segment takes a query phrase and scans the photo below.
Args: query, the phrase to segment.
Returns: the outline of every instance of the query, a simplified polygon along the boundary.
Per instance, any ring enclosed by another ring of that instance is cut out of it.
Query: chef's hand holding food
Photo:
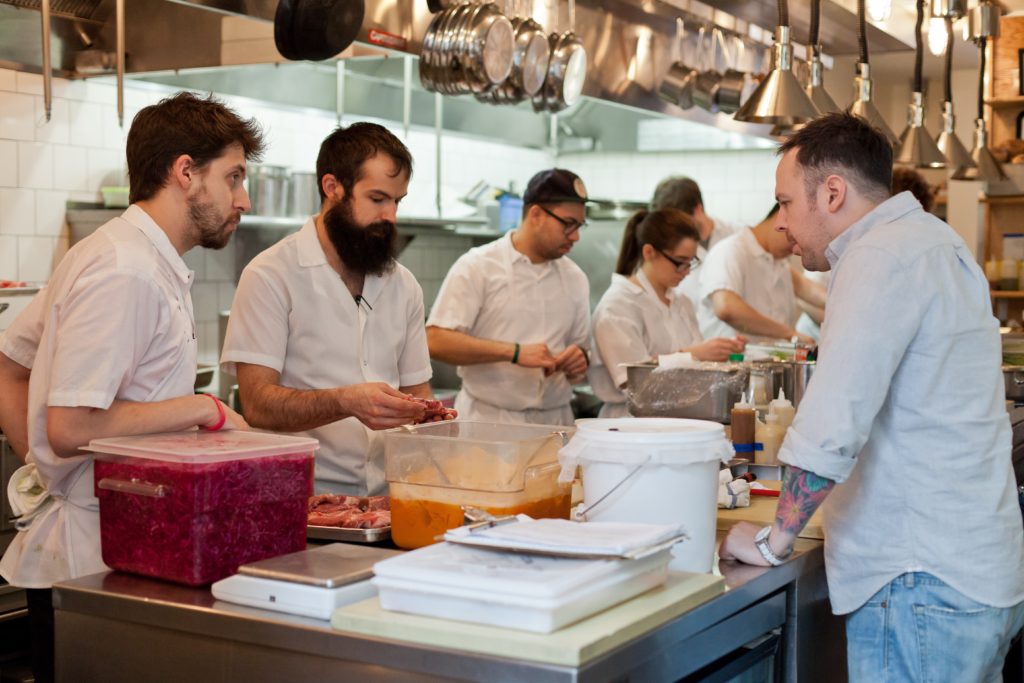
[[[367,427],[376,430],[382,430],[423,421],[428,408],[421,402],[410,400],[410,396],[382,382],[373,382],[337,388],[338,403],[343,412],[355,417]]]

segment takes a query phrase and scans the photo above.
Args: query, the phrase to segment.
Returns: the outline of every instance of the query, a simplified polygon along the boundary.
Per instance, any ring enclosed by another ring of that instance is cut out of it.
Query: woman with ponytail
[[[745,343],[743,337],[703,340],[694,311],[688,297],[676,294],[675,288],[700,264],[696,255],[700,235],[691,217],[676,209],[667,208],[654,211],[640,210],[632,216],[626,226],[612,282],[595,309],[592,320],[593,348],[596,352],[590,380],[596,395],[605,402],[600,417],[618,417],[627,415],[626,398],[622,391],[626,381],[626,369],[619,364],[640,362],[678,351],[689,352],[696,360],[725,361],[730,353],[742,353]]]

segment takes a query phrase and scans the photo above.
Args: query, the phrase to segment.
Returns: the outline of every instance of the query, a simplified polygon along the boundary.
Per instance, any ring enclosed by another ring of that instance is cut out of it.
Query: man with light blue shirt
[[[846,616],[850,681],[997,681],[1010,640],[1024,622],[1024,541],[1011,464],[1011,432],[1003,401],[998,324],[991,312],[987,281],[967,247],[948,225],[926,212],[909,192],[890,197],[892,150],[882,133],[850,114],[829,114],[809,124],[781,146],[775,193],[781,206],[779,229],[787,233],[807,270],[832,272],[817,368],[779,455],[788,465],[774,525],[761,529],[748,524],[734,526],[720,548],[721,558],[763,565],[782,564],[791,552],[794,540],[814,511],[824,503],[826,571],[833,611]]]

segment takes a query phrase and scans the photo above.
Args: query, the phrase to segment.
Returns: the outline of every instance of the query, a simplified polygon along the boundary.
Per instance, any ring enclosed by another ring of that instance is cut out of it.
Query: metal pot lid
[[[582,44],[577,44],[571,47],[566,63],[565,70],[562,80],[561,95],[562,104],[566,107],[574,105],[580,98],[585,84],[587,61],[586,51]]]
[[[483,71],[490,84],[501,84],[509,75],[512,68],[515,37],[511,22],[504,16],[498,15],[491,24],[484,37],[481,62],[483,67]]]
[[[536,29],[532,30],[528,38],[525,49],[521,52],[521,59],[519,67],[521,86],[524,94],[531,97],[541,90],[546,79],[550,57],[550,47],[546,36],[540,31],[540,27],[536,24]]]

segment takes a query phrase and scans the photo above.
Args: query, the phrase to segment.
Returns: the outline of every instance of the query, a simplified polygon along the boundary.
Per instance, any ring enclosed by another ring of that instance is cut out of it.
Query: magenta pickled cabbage
[[[102,558],[110,568],[151,576],[189,585],[205,585],[235,573],[239,565],[305,549],[306,537],[307,501],[313,490],[313,458],[310,452],[200,464],[100,455],[95,462],[96,493],[100,503]],[[99,488],[99,483],[105,479],[167,487],[162,497]]]

